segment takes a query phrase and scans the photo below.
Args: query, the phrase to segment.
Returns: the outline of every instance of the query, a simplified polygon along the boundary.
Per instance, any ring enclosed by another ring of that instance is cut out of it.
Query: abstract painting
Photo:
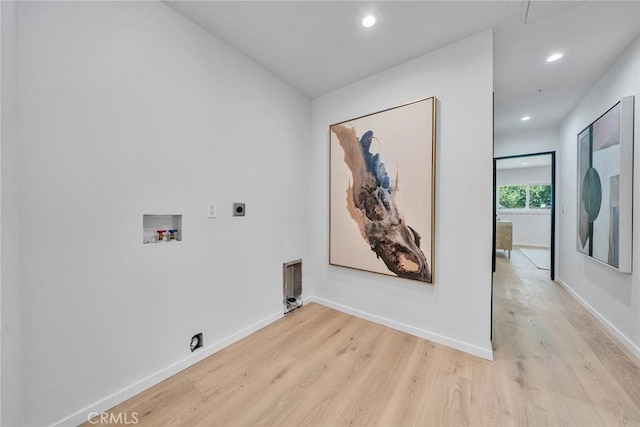
[[[330,264],[426,282],[433,283],[435,164],[435,98],[431,97],[336,124],[330,126]]]
[[[578,134],[578,195],[577,247],[578,251],[625,273],[631,273],[632,258],[633,138],[634,96],[624,98]]]

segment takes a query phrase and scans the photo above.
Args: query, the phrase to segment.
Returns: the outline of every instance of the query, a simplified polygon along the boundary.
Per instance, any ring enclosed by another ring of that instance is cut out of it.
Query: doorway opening
[[[493,234],[492,271],[496,273],[496,256],[505,256],[504,252],[507,251],[507,257],[510,262],[511,251],[516,250],[531,262],[540,271],[548,270],[549,278],[555,281],[555,236],[556,168],[555,151],[543,152],[493,158]],[[494,279],[492,276],[491,291],[491,315],[490,338],[493,341],[494,302]]]
[[[495,273],[496,256],[506,256],[510,259],[511,251],[518,250],[539,269],[548,270],[550,279],[555,280],[555,151],[494,158],[493,164],[494,178],[494,196],[493,267]]]

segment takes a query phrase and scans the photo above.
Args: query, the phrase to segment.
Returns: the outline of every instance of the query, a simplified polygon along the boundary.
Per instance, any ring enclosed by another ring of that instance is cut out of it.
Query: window
[[[530,185],[529,188],[529,209],[550,209],[552,201],[551,194],[551,185]]]
[[[516,210],[521,209],[551,209],[552,200],[551,193],[551,186],[547,184],[539,185],[503,185],[499,187],[498,210],[512,209]]]
[[[524,209],[526,206],[526,185],[509,185],[505,186],[499,186],[499,209]]]

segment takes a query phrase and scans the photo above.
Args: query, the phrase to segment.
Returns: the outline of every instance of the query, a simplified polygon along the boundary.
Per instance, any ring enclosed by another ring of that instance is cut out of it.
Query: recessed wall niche
[[[182,215],[176,214],[143,214],[143,244],[164,244],[182,241]]]

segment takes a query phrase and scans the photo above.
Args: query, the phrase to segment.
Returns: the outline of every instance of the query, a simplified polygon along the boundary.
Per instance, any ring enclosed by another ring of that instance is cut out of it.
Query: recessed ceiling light
[[[529,116],[525,116],[521,118],[521,121],[527,121],[531,119],[531,117]]]
[[[559,53],[557,53],[550,56],[545,60],[548,62],[553,62],[561,58],[562,58],[563,54]]]
[[[372,27],[375,23],[376,22],[376,18],[374,16],[370,15],[369,15],[362,19],[362,25],[367,28],[368,28]]]
[[[523,162],[522,164],[523,166],[529,164],[527,162]]]

